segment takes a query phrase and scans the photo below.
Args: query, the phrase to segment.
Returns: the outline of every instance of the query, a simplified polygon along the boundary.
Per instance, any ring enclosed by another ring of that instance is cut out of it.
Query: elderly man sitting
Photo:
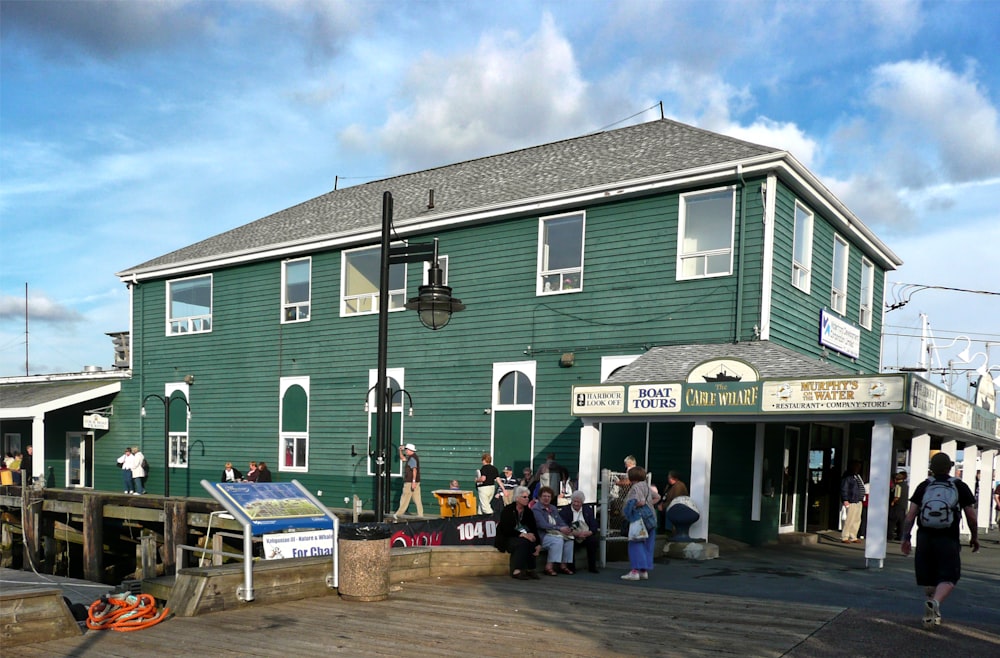
[[[576,545],[586,548],[588,569],[592,573],[598,573],[597,560],[599,549],[599,526],[592,507],[584,506],[585,494],[579,490],[572,492],[570,505],[560,509],[560,515],[565,523],[571,528],[573,538]]]

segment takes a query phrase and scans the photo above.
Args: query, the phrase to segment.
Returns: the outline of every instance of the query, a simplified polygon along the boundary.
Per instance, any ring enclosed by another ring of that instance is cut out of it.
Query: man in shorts
[[[911,550],[911,534],[914,521],[918,524],[915,566],[917,584],[924,587],[927,598],[924,609],[923,626],[928,629],[941,625],[940,606],[957,584],[961,571],[959,527],[960,521],[959,510],[963,510],[971,533],[970,545],[973,553],[979,551],[978,530],[974,494],[963,481],[948,476],[954,463],[947,454],[940,452],[931,457],[930,468],[933,476],[917,486],[910,500],[910,506],[904,521],[901,549],[902,555],[909,555]],[[932,482],[950,482],[957,490],[957,502],[951,512],[952,521],[949,526],[942,528],[927,527],[925,493]]]

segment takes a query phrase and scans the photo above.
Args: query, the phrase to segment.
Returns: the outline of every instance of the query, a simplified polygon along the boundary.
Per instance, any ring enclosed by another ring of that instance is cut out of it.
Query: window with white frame
[[[834,235],[833,268],[831,295],[831,308],[842,315],[846,313],[849,249],[848,242],[838,235]]]
[[[812,261],[813,227],[814,218],[813,213],[796,201],[795,208],[792,270],[792,281],[793,285],[806,293],[810,292]]]
[[[582,291],[585,224],[585,213],[580,213],[543,218],[539,219],[538,275],[536,287],[536,294],[552,294]]]
[[[280,382],[280,449],[279,471],[304,472],[308,470],[309,429],[309,377],[281,377]]]
[[[168,393],[170,399],[168,429],[168,440],[170,448],[169,467],[187,468],[189,456],[189,431],[190,409],[187,399],[183,391],[176,389]]]
[[[532,405],[534,398],[534,388],[528,375],[521,371],[516,370],[503,375],[498,384],[497,401],[499,405]]]
[[[210,332],[212,326],[212,274],[201,276],[167,281],[167,335]]]
[[[282,265],[282,322],[296,322],[308,320],[310,315],[311,281],[311,258],[306,258],[284,261]]]
[[[379,296],[381,253],[380,246],[343,252],[342,257],[342,299],[341,316],[377,313],[379,308]],[[389,311],[403,309],[406,302],[406,263],[390,265],[389,280]]]
[[[862,258],[861,271],[861,286],[860,303],[859,322],[864,328],[871,329],[872,325],[874,294],[874,264],[866,258]]]
[[[679,201],[679,237],[677,271],[678,280],[712,277],[731,274],[732,266],[735,212],[735,187],[693,193],[681,194]]]
[[[405,445],[404,434],[404,417],[408,415],[404,411],[404,401],[408,410],[410,409],[409,399],[404,400],[405,395],[403,385],[405,370],[397,368],[391,368],[386,371],[387,379],[386,384],[388,396],[391,401],[389,424],[390,434],[387,441],[388,455],[389,461],[387,471],[392,476],[402,476],[402,461],[397,458],[398,446]],[[368,415],[370,441],[373,450],[375,445],[377,436],[377,420],[376,387],[378,375],[378,370],[369,370],[369,389],[365,407]],[[368,465],[368,475],[374,475],[374,460],[369,454]]]

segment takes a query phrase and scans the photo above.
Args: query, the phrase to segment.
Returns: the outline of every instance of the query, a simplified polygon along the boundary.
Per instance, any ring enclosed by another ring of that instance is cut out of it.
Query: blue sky
[[[0,2],[0,376],[25,374],[25,283],[28,287],[30,373],[78,372],[86,365],[110,366],[113,349],[105,333],[128,329],[128,294],[113,273],[319,195],[341,186],[580,135],[601,128],[657,118],[661,100],[667,117],[789,151],[807,166],[906,262],[888,282],[1000,292],[1000,55],[995,47],[1000,2],[922,2],[915,0],[810,2],[738,1],[503,2],[167,1],[154,2]],[[1000,378],[1000,296],[926,288],[886,317],[885,366],[917,365],[922,312],[942,345],[968,335],[972,354],[994,343],[989,363]],[[966,346],[961,340],[934,353],[945,363]],[[966,377],[960,375],[955,390],[966,392]]]

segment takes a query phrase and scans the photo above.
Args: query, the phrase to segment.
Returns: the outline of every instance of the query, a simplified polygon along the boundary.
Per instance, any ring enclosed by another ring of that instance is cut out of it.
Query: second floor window
[[[310,309],[311,283],[311,258],[304,258],[283,262],[282,267],[282,322],[289,322],[304,321],[309,319]]]
[[[859,324],[868,329],[872,328],[874,293],[874,266],[867,258],[863,258],[861,272],[861,287],[859,320]]]
[[[812,261],[813,224],[813,214],[796,202],[795,209],[792,272],[792,281],[793,285],[806,293],[810,292]]]
[[[540,219],[539,242],[537,294],[550,294],[580,291],[582,287],[585,217],[583,213]]]
[[[167,282],[167,334],[171,335],[191,333],[210,332],[212,327],[212,274],[191,278],[175,280]]]
[[[380,247],[373,247],[344,252],[342,256],[342,298],[341,315],[348,315],[377,313],[379,308],[380,263],[381,251]],[[406,301],[406,264],[399,264],[390,266],[389,279],[389,311],[402,309]]]
[[[680,195],[680,220],[678,254],[677,278],[683,280],[727,275],[732,273],[733,244],[735,209],[735,188],[730,188]]]
[[[849,247],[847,242],[838,235],[834,235],[834,240],[831,297],[831,308],[842,315],[846,313]]]

